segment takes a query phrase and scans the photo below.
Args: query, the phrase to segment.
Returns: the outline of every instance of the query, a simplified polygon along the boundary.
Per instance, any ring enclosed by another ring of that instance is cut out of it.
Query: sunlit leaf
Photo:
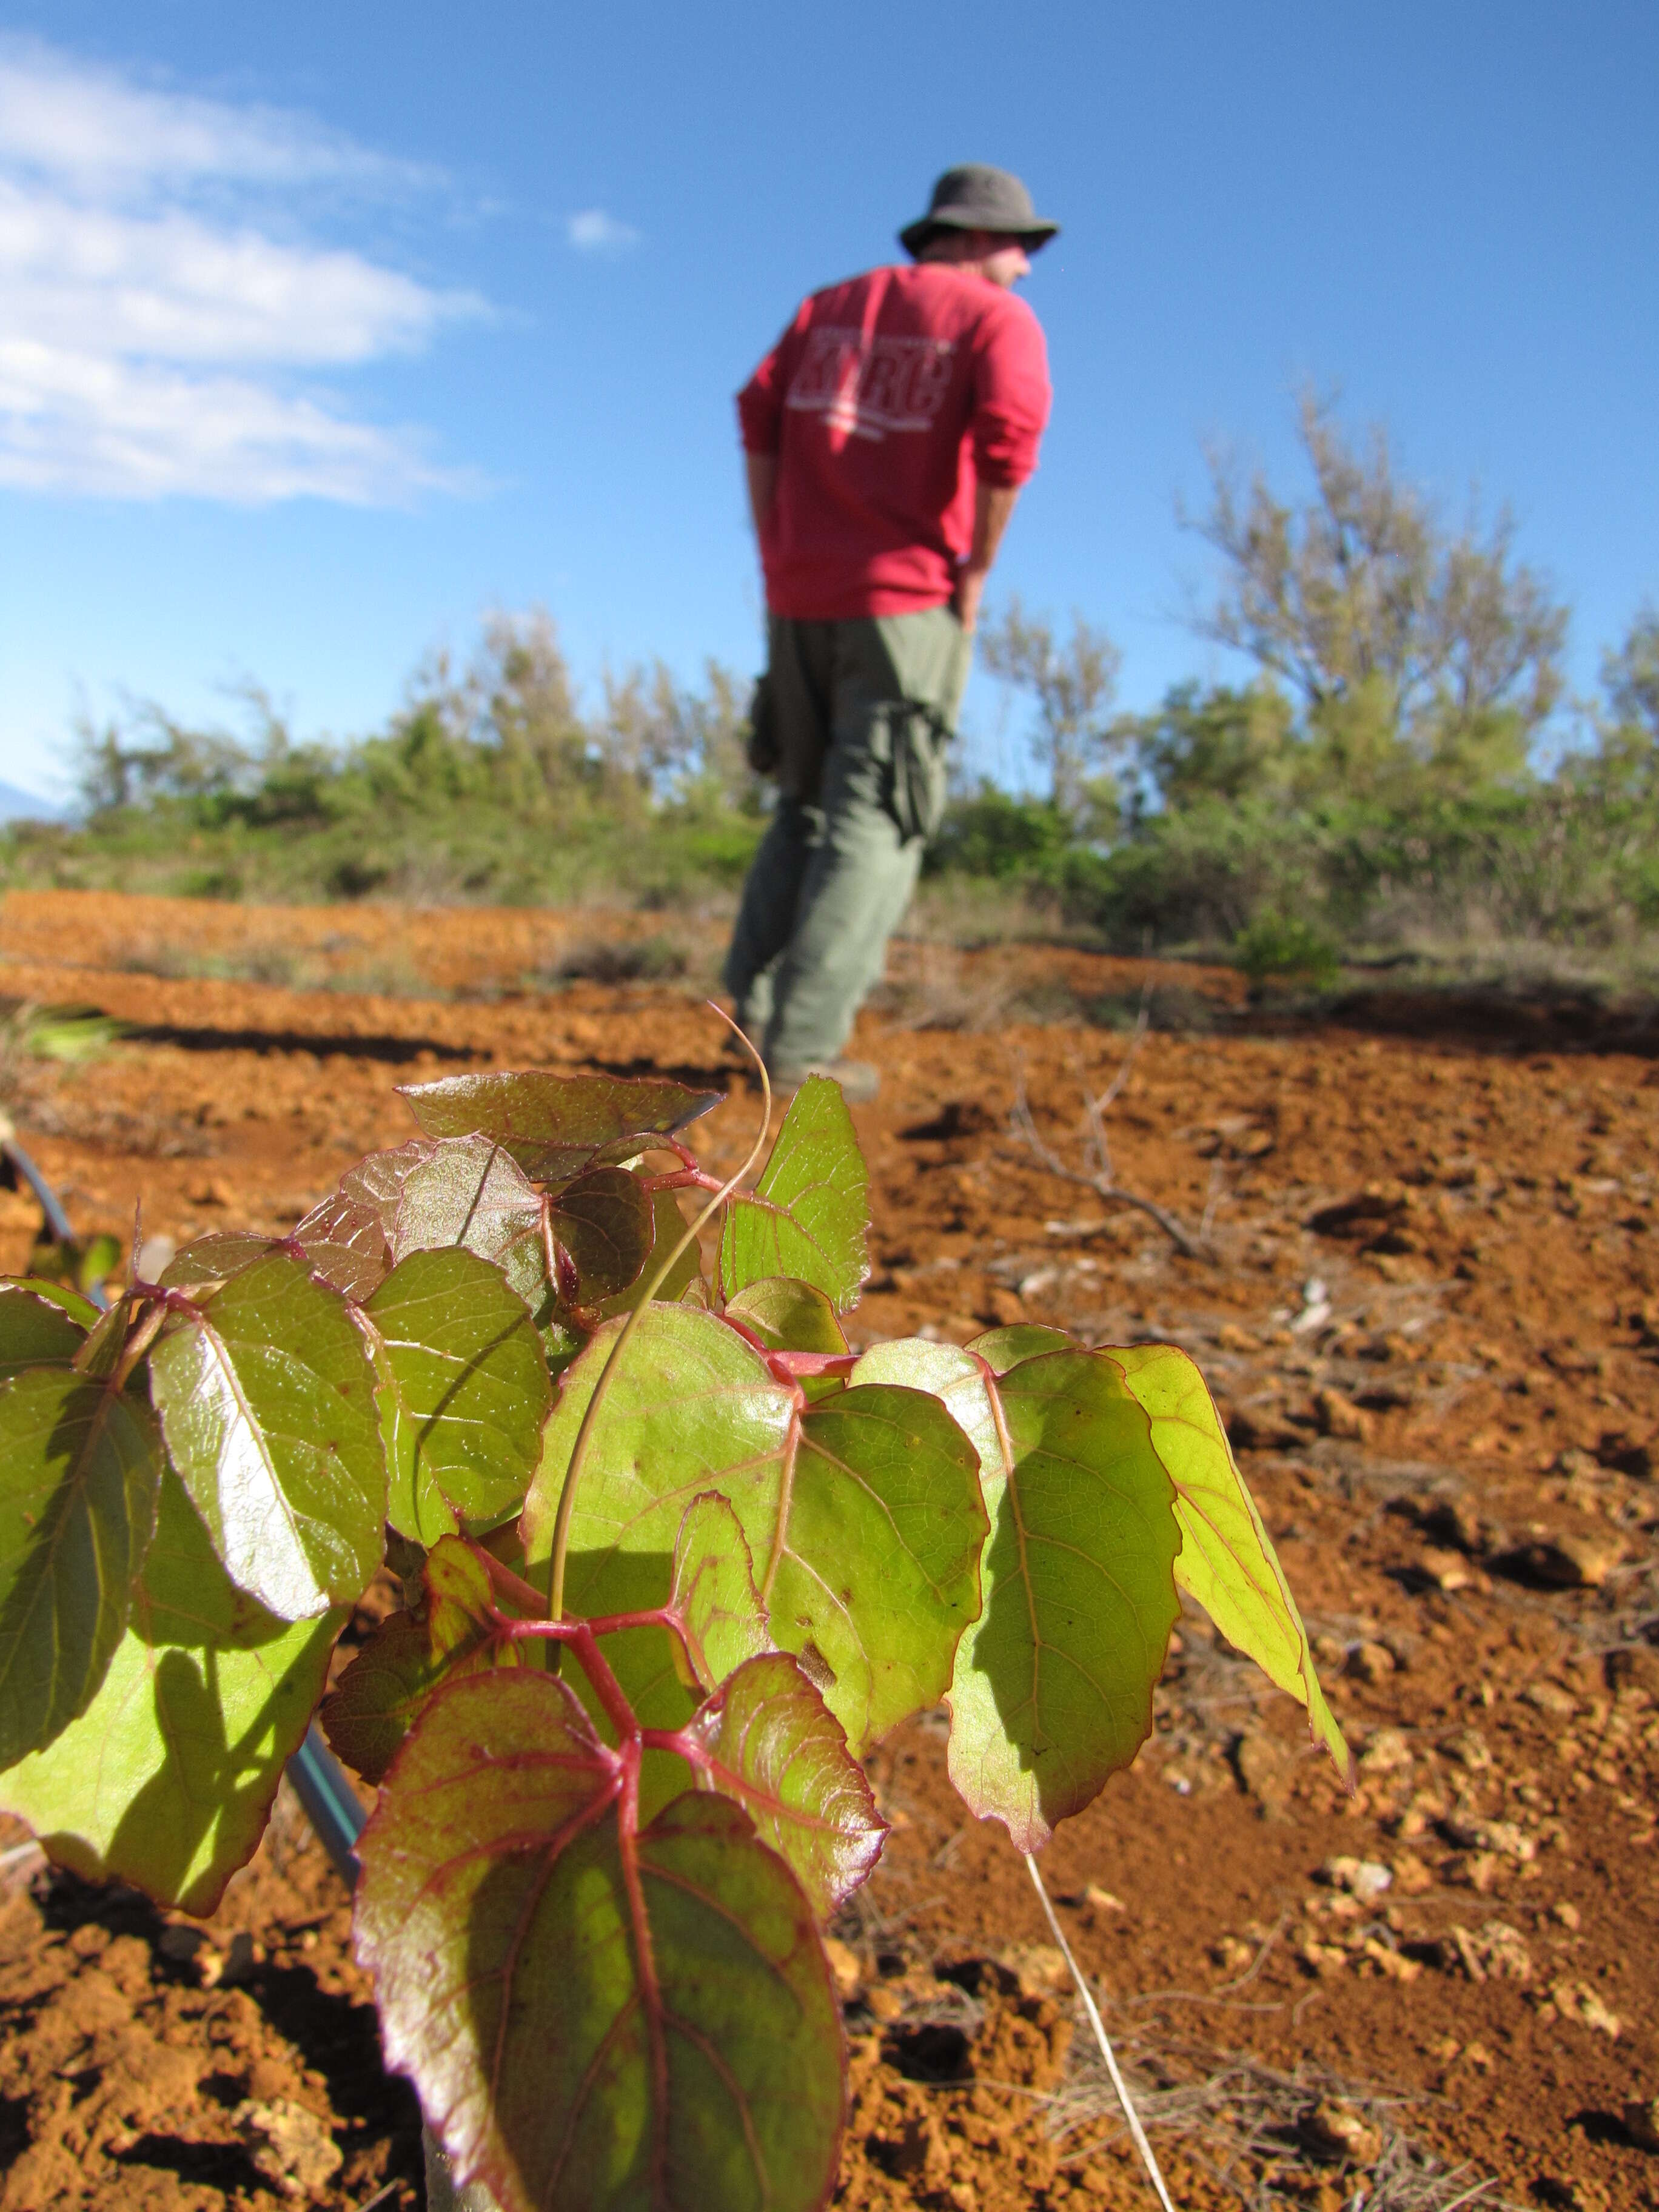
[[[29,1276],[1,1279],[43,1298],[64,1310],[83,1328],[89,1330],[100,1317],[100,1309],[80,1291],[68,1285]]]
[[[696,1682],[713,1692],[746,1660],[774,1649],[764,1608],[755,1589],[750,1553],[735,1511],[723,1498],[710,1492],[695,1499],[684,1513],[676,1540],[669,1601],[680,1613],[686,1626]]]
[[[273,1618],[229,1582],[177,1477],[164,1477],[155,1534],[133,1596],[131,1622],[90,1707],[51,1745],[0,1778],[0,1808],[27,1821],[54,1860],[90,1880],[124,1880],[166,1905],[204,1915],[216,1908],[229,1875],[250,1856],[262,1834],[286,1759],[301,1741],[325,1679],[329,1654],[349,1613],[343,1607],[295,1626]]]
[[[833,1305],[824,1292],[810,1284],[785,1278],[767,1278],[746,1285],[726,1303],[726,1318],[740,1324],[769,1350],[797,1351],[836,1356],[847,1353],[848,1343]]]
[[[937,1399],[908,1388],[853,1388],[806,1411],[802,1419],[787,1528],[768,1602],[773,1636],[781,1647],[805,1655],[830,1705],[859,1755],[908,1715],[935,1705],[949,1686],[957,1644],[981,1607],[980,1556],[988,1528],[973,1446]]]
[[[393,1269],[364,1306],[383,1354],[379,1399],[389,1486],[386,1517],[399,1532],[428,1546],[460,1524],[489,1526],[519,1510],[537,1462],[552,1391],[529,1310],[497,1268],[462,1248],[412,1253]]]
[[[173,1310],[149,1356],[150,1384],[168,1450],[233,1581],[283,1620],[302,1620],[357,1598],[380,1560],[387,1480],[374,1401],[373,1372],[362,1340],[341,1297],[284,1250],[275,1250],[231,1279],[196,1311]]]
[[[444,1139],[426,1148],[426,1157],[414,1164],[404,1181],[392,1235],[392,1258],[399,1261],[412,1251],[462,1247],[497,1265],[510,1248],[540,1237],[541,1199],[504,1148],[481,1137]]]
[[[1000,1375],[1024,1360],[1049,1352],[1072,1348],[1072,1341],[1065,1331],[1036,1324],[1021,1323],[988,1331],[972,1340],[965,1348],[985,1360],[995,1373]]]
[[[293,1238],[303,1247],[314,1270],[344,1295],[358,1302],[368,1296],[394,1264],[393,1236],[404,1187],[412,1171],[432,1158],[433,1146],[412,1141],[402,1147],[370,1153],[342,1177],[337,1189],[305,1216],[293,1232]]]
[[[85,1340],[88,1327],[46,1285],[37,1288],[26,1279],[0,1279],[0,1380],[29,1368],[65,1365],[71,1362]],[[96,1309],[90,1309],[95,1322]]]
[[[595,1168],[567,1184],[552,1200],[552,1231],[577,1269],[580,1304],[591,1307],[621,1292],[637,1279],[654,1238],[651,1195],[638,1177],[620,1167]]]
[[[788,1108],[769,1162],[753,1193],[732,1202],[720,1243],[720,1279],[727,1301],[748,1285],[769,1278],[796,1279],[823,1291],[838,1314],[851,1307],[870,1271],[866,1243],[867,1172],[840,1087],[824,1077],[808,1077]]]
[[[974,1448],[940,1405],[921,1391],[879,1389],[846,1392],[799,1415],[794,1393],[771,1376],[763,1357],[720,1322],[682,1308],[652,1307],[624,1355],[594,1425],[573,1522],[567,1602],[580,1613],[630,1611],[664,1603],[680,1518],[699,1492],[718,1490],[736,1509],[769,1611],[772,1636],[782,1649],[806,1653],[855,1752],[944,1693],[961,1631],[979,1610],[978,1555],[986,1528]],[[549,1558],[559,1494],[580,1421],[612,1339],[609,1326],[565,1375],[522,1524],[529,1560]],[[652,1680],[673,1680],[666,1637],[653,1629],[657,1654]]]
[[[776,1652],[747,1660],[690,1724],[688,1733],[702,1743],[717,1765],[714,1784],[744,1805],[760,1837],[787,1860],[817,1916],[823,1918],[867,1877],[879,1856],[886,1830],[862,1768],[848,1752],[845,1733],[793,1657]]]
[[[1319,1684],[1305,1627],[1261,1518],[1234,1462],[1225,1433],[1201,1374],[1184,1352],[1171,1346],[1147,1345],[1115,1350],[1111,1354],[1151,1420],[1152,1441],[1175,1486],[1182,1548],[1175,1569],[1177,1582],[1198,1601],[1229,1642],[1254,1658],[1276,1685],[1305,1705],[1314,1740],[1324,1747],[1346,1781],[1352,1782],[1353,1759]]]
[[[92,1701],[127,1625],[132,1582],[150,1544],[162,1465],[154,1417],[143,1401],[65,1366],[39,1366],[16,1372],[0,1389],[0,1766],[49,1745]],[[15,1308],[5,1318],[18,1326]]]
[[[360,1847],[363,1869],[356,1904],[356,1952],[374,1973],[388,2063],[413,2077],[462,2182],[482,2179],[507,2212],[553,2212],[554,2208],[817,2212],[833,2185],[844,2094],[839,2012],[806,1900],[781,1859],[757,1841],[740,1807],[712,1792],[682,1795],[638,1836],[619,1818],[620,1773],[562,1680],[527,1674],[459,1681],[432,1699],[398,1759]]]
[[[554,1183],[577,1175],[601,1155],[617,1163],[637,1155],[653,1137],[674,1133],[720,1103],[720,1093],[696,1091],[671,1080],[596,1076],[562,1077],[541,1071],[463,1074],[400,1088],[422,1127],[432,1138],[483,1136],[501,1146],[532,1178]]]
[[[425,1698],[444,1680],[493,1668],[546,1668],[548,1646],[540,1641],[495,1639],[489,1572],[467,1545],[454,1538],[438,1541],[423,1565],[422,1599],[417,1610],[390,1613],[346,1668],[322,1709],[321,1722],[333,1749],[368,1782],[380,1783]]]
[[[588,1310],[592,1321],[608,1320],[632,1310],[643,1301],[660,1264],[682,1240],[687,1224],[672,1189],[651,1193],[652,1242],[635,1278],[624,1290]],[[697,1244],[693,1240],[652,1295],[655,1302],[670,1303],[680,1298],[690,1285],[698,1280],[701,1259]]]
[[[179,1249],[157,1278],[161,1287],[186,1289],[227,1281],[272,1249],[273,1240],[267,1237],[237,1231],[216,1231],[197,1237]]]
[[[1074,1351],[1038,1353],[991,1384],[970,1352],[916,1341],[878,1346],[860,1360],[853,1381],[891,1376],[936,1391],[977,1447],[992,1534],[984,1558],[985,1609],[961,1641],[951,1686],[951,1778],[975,1814],[1001,1819],[1020,1850],[1039,1850],[1058,1822],[1091,1801],[1111,1772],[1129,1763],[1151,1727],[1151,1700],[1177,1609],[1171,1565],[1178,1542],[1170,1482],[1152,1446],[1148,1421],[1110,1359]]]

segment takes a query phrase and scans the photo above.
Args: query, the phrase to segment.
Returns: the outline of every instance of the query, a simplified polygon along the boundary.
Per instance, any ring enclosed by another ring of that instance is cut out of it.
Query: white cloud
[[[379,189],[437,182],[435,171],[380,156],[307,117],[261,105],[240,105],[145,86],[32,39],[0,38],[0,142],[9,164],[108,192],[215,179],[270,185],[329,183]]]
[[[0,483],[37,491],[145,499],[173,493],[254,504],[307,495],[359,504],[404,503],[423,490],[473,489],[475,479],[434,466],[418,433],[361,422],[340,396],[297,381],[307,371],[347,369],[422,349],[446,325],[489,312],[477,294],[439,289],[347,246],[293,234],[293,194],[307,183],[403,190],[428,174],[382,159],[307,118],[144,88],[35,44],[0,43]]]
[[[618,252],[639,243],[642,235],[637,229],[596,207],[571,216],[567,222],[568,242],[578,251],[589,253]]]

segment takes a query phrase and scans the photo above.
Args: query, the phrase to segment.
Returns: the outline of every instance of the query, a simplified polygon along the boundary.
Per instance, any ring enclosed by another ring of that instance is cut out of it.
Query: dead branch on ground
[[[1079,1060],[1077,1071],[1083,1091],[1086,1127],[1084,1168],[1073,1167],[1038,1132],[1030,1105],[1023,1060],[1015,1059],[1015,1097],[1010,1118],[1012,1130],[1042,1168],[1057,1179],[1091,1190],[1104,1203],[1135,1209],[1154,1221],[1182,1255],[1212,1263],[1217,1256],[1208,1234],[1217,1194],[1213,1188],[1201,1230],[1191,1231],[1170,1209],[1117,1181],[1104,1119],[1123,1091],[1149,1028],[1149,1006],[1145,994],[1123,1060],[1106,1089],[1096,1095],[1091,1089]]]

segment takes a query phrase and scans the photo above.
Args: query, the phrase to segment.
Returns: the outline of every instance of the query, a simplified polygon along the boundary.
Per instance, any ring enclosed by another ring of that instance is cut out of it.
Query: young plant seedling
[[[969,1808],[1033,1855],[1142,1745],[1182,1589],[1293,1697],[1346,1777],[1349,1754],[1320,1691],[1302,1621],[1198,1370],[1170,1346],[1089,1350],[1050,1328],[995,1329],[963,1347],[915,1340],[854,1352],[842,1327],[866,1277],[866,1172],[839,1090],[813,1078],[796,1095],[754,1188],[715,1185],[682,1134],[718,1098],[676,1083],[520,1073],[456,1077],[407,1090],[421,1137],[362,1160],[287,1237],[205,1236],[102,1316],[72,1290],[23,1279],[0,1283],[0,1797],[61,1864],[204,1915],[258,1843],[283,1769],[317,1709],[335,1749],[379,1794],[361,1844],[355,1944],[375,1980],[388,2062],[410,2075],[459,2182],[481,2181],[505,2208],[818,2208],[833,2189],[844,2104],[843,2033],[820,1926],[876,1865],[886,1832],[860,1760],[908,1716],[948,1705],[950,1775]],[[334,1643],[383,1562],[406,1594],[323,1697]],[[715,1258],[705,1274],[679,1194],[704,1194]]]

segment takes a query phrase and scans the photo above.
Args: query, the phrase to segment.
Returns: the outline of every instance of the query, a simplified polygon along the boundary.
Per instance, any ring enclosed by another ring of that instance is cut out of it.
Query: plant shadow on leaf
[[[229,1876],[258,1844],[288,1756],[300,1741],[323,1686],[329,1653],[346,1617],[344,1607],[296,1626],[279,1620],[231,1584],[176,1476],[164,1478],[155,1539],[134,1601],[131,1622],[92,1705],[50,1747],[0,1776],[0,1804],[25,1818],[52,1859],[88,1879],[123,1878],[156,1899],[198,1913],[211,1912]]]

